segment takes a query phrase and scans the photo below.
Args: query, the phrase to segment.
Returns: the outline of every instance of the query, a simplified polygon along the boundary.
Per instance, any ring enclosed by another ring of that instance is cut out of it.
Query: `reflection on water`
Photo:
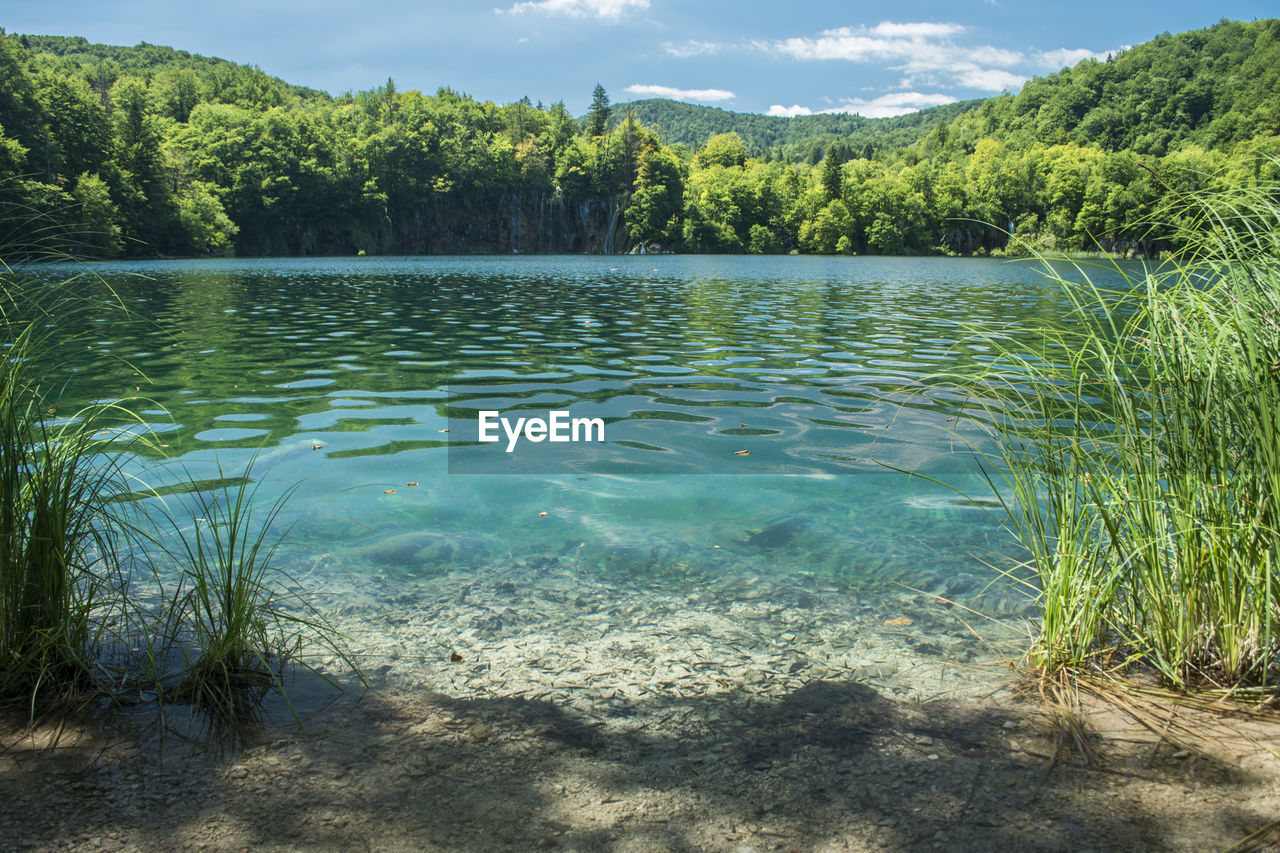
[[[137,460],[146,480],[163,484],[173,473],[204,480],[237,470],[257,451],[265,504],[296,482],[290,557],[296,564],[408,579],[461,570],[528,565],[551,558],[575,572],[679,589],[738,574],[824,578],[852,589],[892,577],[926,588],[1009,561],[1008,538],[984,491],[970,451],[982,447],[981,409],[957,396],[940,374],[980,370],[991,354],[970,332],[975,323],[1021,331],[1058,321],[1062,298],[1031,264],[950,259],[646,257],[319,259],[131,263],[98,266],[132,316],[104,315],[75,353],[72,398],[144,397],[137,406],[173,461]],[[467,446],[460,426],[488,404],[500,409],[585,406],[608,421],[610,441],[591,458],[581,445],[561,446],[562,458],[541,475],[467,476],[458,471],[490,470],[474,454],[504,455],[492,446]],[[889,468],[923,472],[973,494],[974,501]]]

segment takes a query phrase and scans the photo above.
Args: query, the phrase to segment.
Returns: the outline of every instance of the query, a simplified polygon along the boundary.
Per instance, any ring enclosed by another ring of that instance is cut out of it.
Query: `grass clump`
[[[194,492],[190,526],[174,523],[177,545],[167,551],[173,563],[182,566],[182,581],[175,599],[180,630],[174,644],[182,663],[176,687],[169,691],[170,698],[192,702],[220,718],[238,718],[250,715],[268,689],[277,688],[289,699],[283,685],[284,667],[301,656],[305,636],[322,645],[359,675],[357,667],[336,640],[336,633],[299,593],[290,593],[280,582],[292,580],[272,564],[284,534],[271,538],[292,488],[264,509],[255,505],[257,486],[251,483],[252,461],[241,478],[228,480],[219,465],[218,486]]]
[[[46,291],[33,298],[32,285],[5,271],[0,280],[0,454],[0,697],[31,697],[40,692],[70,694],[93,682],[93,665],[106,621],[94,617],[112,604],[119,590],[116,530],[107,520],[110,501],[118,494],[119,472],[112,460],[94,455],[101,443],[95,436],[99,423],[113,408],[96,405],[59,420],[43,391],[34,362],[46,344],[48,321],[75,308],[78,303],[55,291]]]
[[[1176,689],[1274,695],[1280,675],[1280,333],[1280,187],[1260,186],[1188,200],[1182,218],[1189,250],[1172,262],[1127,279],[1128,292],[1103,291],[1077,265],[1069,277],[1051,271],[1070,300],[1062,325],[1030,347],[997,338],[1000,370],[983,389],[991,396],[1011,527],[1030,555],[1041,619],[1029,660],[1050,676],[1072,671],[1119,673],[1137,662],[1151,666]]]
[[[194,507],[191,525],[176,525],[156,492],[138,488],[125,472],[129,447],[117,437],[146,441],[121,425],[139,422],[125,406],[113,403],[89,405],[68,417],[58,417],[55,370],[75,315],[109,310],[92,282],[75,279],[52,284],[36,270],[24,275],[0,264],[0,706],[25,705],[32,713],[43,706],[98,696],[149,695],[193,704],[221,719],[248,717],[270,689],[284,690],[283,669],[300,654],[305,638],[329,649],[359,673],[333,631],[297,592],[286,593],[272,561],[277,545],[267,539],[289,493],[262,515],[254,506],[255,489],[249,485],[252,462],[234,487],[219,471],[217,485],[188,484]],[[176,544],[159,534],[168,524],[177,534]]]

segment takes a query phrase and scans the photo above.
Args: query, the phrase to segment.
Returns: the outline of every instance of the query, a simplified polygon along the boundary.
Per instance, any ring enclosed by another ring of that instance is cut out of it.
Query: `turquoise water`
[[[142,262],[94,265],[128,312],[103,309],[70,363],[69,400],[130,398],[168,459],[139,455],[130,468],[150,485],[233,475],[258,454],[253,474],[263,506],[296,485],[282,519],[294,523],[283,558],[291,568],[409,578],[554,563],[578,573],[679,590],[738,573],[816,577],[843,587],[865,588],[889,579],[927,586],[961,574],[987,575],[1016,556],[971,455],[986,448],[983,411],[957,394],[946,373],[973,374],[991,357],[972,327],[1004,327],[1017,334],[1056,323],[1064,308],[1058,290],[1029,263],[951,259],[643,257],[452,257]],[[527,445],[524,457],[473,442],[476,409],[531,413],[560,407],[602,418],[607,426],[603,444]],[[892,469],[915,471],[951,483],[974,500]],[[1090,270],[1096,281],[1121,283],[1115,272]]]

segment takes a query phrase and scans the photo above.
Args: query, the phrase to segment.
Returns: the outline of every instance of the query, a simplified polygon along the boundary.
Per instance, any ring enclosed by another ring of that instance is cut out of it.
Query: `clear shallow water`
[[[297,567],[410,579],[471,570],[556,564],[578,573],[680,590],[745,572],[782,578],[816,576],[853,589],[891,578],[922,587],[1008,563],[1012,550],[999,515],[924,480],[891,472],[886,465],[940,478],[980,499],[987,496],[970,451],[984,447],[981,410],[962,401],[938,374],[979,370],[991,354],[968,334],[975,323],[1027,330],[1056,323],[1064,308],[1056,287],[1028,263],[949,259],[647,257],[465,257],[187,261],[95,265],[130,312],[103,312],[72,365],[71,399],[132,397],[172,461],[137,459],[139,476],[158,485],[185,474],[203,481],[241,470],[255,452],[263,505],[296,484],[285,518],[296,522],[285,557]],[[526,457],[516,464],[495,445],[467,445],[475,408],[563,408],[571,405],[608,420],[607,442],[601,446],[559,445],[559,455]],[[1091,269],[1103,285],[1120,277]]]

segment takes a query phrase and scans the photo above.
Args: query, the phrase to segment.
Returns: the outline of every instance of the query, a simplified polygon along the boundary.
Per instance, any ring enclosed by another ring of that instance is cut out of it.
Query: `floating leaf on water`
[[[911,625],[913,620],[906,617],[897,617],[897,618],[886,620],[885,625],[891,627],[903,627]]]
[[[751,450],[741,450],[734,453],[735,456],[746,456],[750,454]]]

